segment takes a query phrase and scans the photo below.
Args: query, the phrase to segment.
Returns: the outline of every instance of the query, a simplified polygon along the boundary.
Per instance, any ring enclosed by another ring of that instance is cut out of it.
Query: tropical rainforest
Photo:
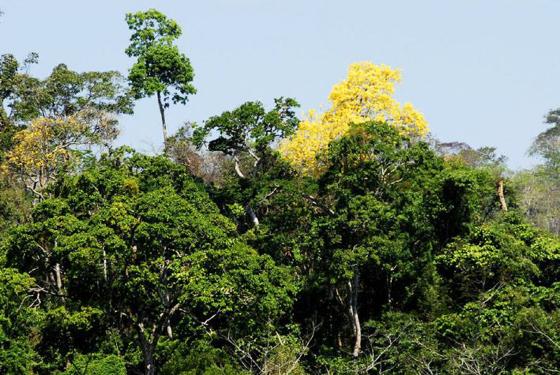
[[[169,132],[166,117],[169,107],[186,105],[196,90],[191,62],[176,42],[182,32],[180,24],[155,9],[127,14],[122,26],[130,30],[130,70],[124,75],[116,71],[75,71],[64,64],[56,65],[49,76],[37,79],[28,69],[40,59],[34,52],[24,59],[7,53],[0,57],[0,374],[175,374],[204,375],[233,374],[547,374],[560,372],[560,109],[545,115],[548,130],[536,136],[529,152],[541,160],[535,168],[515,172],[508,169],[503,158],[493,147],[474,148],[462,142],[441,142],[430,135],[427,119],[413,104],[397,102],[394,95],[402,73],[388,66],[363,61],[349,66],[347,76],[332,88],[325,110],[300,112],[297,99],[281,96],[243,103],[198,123],[188,122],[176,132]],[[163,145],[161,153],[143,154],[127,146],[115,146],[121,115],[133,115],[136,100],[149,97],[161,119]]]

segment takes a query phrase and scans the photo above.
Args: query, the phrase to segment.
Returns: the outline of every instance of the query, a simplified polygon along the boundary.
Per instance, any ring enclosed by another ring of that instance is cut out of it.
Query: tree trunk
[[[60,265],[59,263],[56,263],[54,268],[55,270],[56,279],[56,283],[58,291],[58,293],[62,295],[62,281]]]
[[[166,150],[168,136],[166,123],[165,116],[165,111],[161,98],[161,94],[158,90],[157,94],[157,98],[162,124],[163,139],[164,145],[164,150]]]
[[[361,351],[361,326],[357,308],[358,293],[359,279],[359,274],[356,270],[354,274],[353,280],[348,282],[349,292],[349,313],[351,318],[351,322],[353,327],[354,337],[354,344],[352,353],[353,357],[358,357]]]
[[[254,226],[258,228],[258,227],[260,224],[259,220],[254,211],[250,205],[246,205],[246,210],[251,219],[252,222]]]
[[[104,281],[106,282],[108,278],[107,256],[105,248],[103,250],[103,267]]]
[[[246,178],[244,174],[242,172],[240,168],[239,161],[237,157],[235,157],[235,162],[234,167],[237,174],[241,179],[245,179]]]
[[[144,355],[144,362],[145,366],[144,373],[146,375],[154,375],[155,373],[155,368],[153,356],[153,349],[149,344],[149,347],[144,350],[143,349]]]
[[[504,194],[504,180],[502,179],[501,178],[498,182],[497,193],[499,198],[501,210],[504,211],[508,211],[507,205]]]
[[[254,211],[250,205],[251,204],[246,204],[245,209],[247,214],[250,218],[253,224],[257,229],[260,223],[259,220]],[[240,178],[244,180],[248,178],[242,173],[242,172],[240,168],[239,159],[237,155],[235,155],[234,158],[234,167],[237,174]]]
[[[136,325],[136,326],[142,352],[144,364],[144,375],[155,375],[155,368],[153,355],[154,353],[154,349],[157,343],[157,338],[151,338],[151,340],[146,337],[145,333],[144,324],[140,323]]]

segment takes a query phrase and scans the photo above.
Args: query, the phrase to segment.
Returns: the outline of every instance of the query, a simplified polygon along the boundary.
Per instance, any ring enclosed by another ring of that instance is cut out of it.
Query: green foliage
[[[174,43],[182,33],[181,29],[176,22],[168,18],[160,12],[154,9],[143,12],[130,13],[126,15],[126,21],[132,33],[129,46],[125,51],[128,56],[138,58],[129,71],[128,79],[134,97],[138,99],[152,96],[156,93],[162,121],[164,143],[167,143],[167,131],[165,121],[165,108],[169,107],[171,102],[185,104],[189,95],[196,93],[196,90],[192,84],[194,73],[189,59],[182,53]]]
[[[40,116],[54,118],[74,115],[86,109],[94,109],[100,111],[117,114],[126,113],[132,113],[133,105],[122,75],[115,71],[99,72],[95,71],[80,73],[71,70],[64,64],[58,64],[47,78],[42,80],[33,77],[26,73],[18,72],[10,83],[9,94],[6,98],[6,106],[10,110],[12,121],[28,121]]]
[[[163,367],[160,374],[167,375],[227,375],[248,374],[234,363],[228,353],[211,345],[212,344],[204,340],[201,340],[191,344],[181,343],[174,351],[171,357]]]
[[[152,361],[156,345],[169,326],[180,326],[179,335],[187,335],[205,328],[219,333],[227,331],[238,336],[267,330],[269,325],[280,317],[291,302],[295,289],[288,270],[276,266],[269,257],[261,256],[236,237],[234,225],[220,214],[201,187],[179,166],[162,157],[151,158],[137,154],[128,155],[123,148],[93,164],[80,175],[61,179],[54,189],[54,197],[38,204],[33,213],[34,222],[14,229],[7,242],[7,258],[10,264],[28,272],[35,270],[40,276],[42,288],[50,294],[44,296],[49,306],[48,323],[43,330],[48,341],[65,343],[57,346],[45,342],[44,354],[60,365],[73,351],[86,353],[101,347],[108,329],[112,327],[119,329],[127,340],[135,340],[146,361]],[[53,274],[52,269],[60,269],[60,275]],[[199,323],[207,320],[212,321],[208,325]]]
[[[163,104],[165,108],[169,107],[170,102],[185,104],[189,95],[196,93],[194,86],[190,83],[194,76],[193,70],[187,57],[183,54],[179,52],[178,47],[171,45],[156,45],[145,50],[130,70],[128,78],[135,98],[138,99],[151,96],[158,93],[162,94]]]
[[[0,259],[0,273],[0,373],[13,374],[30,374],[40,365],[40,358],[35,349],[40,337],[39,329],[43,317],[40,311],[35,308],[37,301],[33,301],[35,297],[30,291],[35,282],[28,274],[20,273],[16,270],[11,268],[5,268]]]
[[[368,121],[357,126],[336,112],[337,126],[345,129],[317,154],[314,176],[299,173],[274,149],[299,126],[294,98],[277,98],[269,111],[257,100],[210,118],[200,126],[188,124],[168,139],[164,111],[172,104],[184,104],[194,91],[191,61],[176,46],[182,32],[178,23],[154,9],[125,16],[131,35],[126,54],[136,60],[128,73],[128,88],[118,71],[76,73],[61,63],[44,80],[29,75],[28,66],[37,62],[36,53],[21,62],[9,53],[0,57],[0,158],[3,164],[0,191],[0,374],[172,374],[195,375],[240,374],[551,374],[560,368],[560,242],[558,154],[560,111],[551,111],[546,119],[551,128],[537,136],[530,152],[543,158],[544,164],[512,176],[494,147],[473,148],[463,143],[435,143],[435,147],[388,124]],[[84,150],[92,146],[108,146],[118,133],[116,114],[132,114],[132,100],[156,95],[162,119],[166,155],[147,156],[125,147],[100,152]],[[364,101],[349,91],[342,105]]]
[[[560,154],[558,150],[558,146],[560,142],[560,110],[556,109],[549,112],[545,118],[545,123],[552,126],[538,135],[528,151],[533,155],[537,155],[543,158],[547,166],[551,168],[557,172],[560,167]]]
[[[98,355],[87,356],[85,355],[77,355],[71,362],[67,370],[59,374],[70,375],[80,375],[84,374],[91,375],[127,375],[125,364],[122,358],[115,355],[102,356]]]
[[[261,156],[273,142],[291,135],[295,130],[299,120],[295,117],[294,108],[300,106],[293,98],[281,98],[274,99],[275,105],[273,110],[266,112],[261,102],[247,102],[232,111],[227,111],[218,116],[212,117],[205,122],[203,127],[195,129],[193,136],[194,144],[201,147],[209,134],[216,131],[220,136],[209,142],[208,147],[210,151],[219,151],[229,155],[238,155],[243,152],[253,151]]]

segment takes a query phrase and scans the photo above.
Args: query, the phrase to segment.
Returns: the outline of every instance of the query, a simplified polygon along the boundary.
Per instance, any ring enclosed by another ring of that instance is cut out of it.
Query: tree
[[[127,56],[138,58],[129,72],[128,79],[136,99],[156,95],[161,118],[164,144],[166,145],[168,135],[165,114],[165,109],[169,107],[171,102],[175,104],[180,103],[185,105],[189,95],[196,93],[196,88],[191,84],[194,74],[189,59],[182,53],[174,43],[182,34],[180,26],[173,20],[169,19],[162,13],[154,9],[143,12],[131,13],[126,15],[127,24],[132,33],[129,46],[126,50]]]
[[[158,358],[158,346],[163,341],[183,340],[206,333],[212,336],[242,338],[246,335],[259,333],[265,335],[290,305],[295,286],[287,269],[276,266],[270,257],[260,255],[236,236],[234,225],[220,214],[201,187],[179,166],[162,157],[152,158],[136,154],[127,155],[125,150],[119,150],[86,168],[81,175],[64,177],[54,188],[57,194],[35,206],[33,223],[15,228],[7,244],[7,258],[13,266],[37,276],[43,302],[52,312],[50,337],[55,339],[57,334],[64,334],[57,356],[49,357],[71,358],[73,352],[89,354],[101,349],[111,329],[121,333],[119,337],[141,353],[143,365],[139,366],[145,374],[154,374]],[[114,353],[126,357],[126,351]]]
[[[551,126],[536,137],[529,150],[529,154],[539,156],[543,158],[547,166],[553,169],[557,172],[560,168],[560,108],[549,112],[545,118],[545,123]]]
[[[413,303],[413,298],[408,302],[405,290],[417,288],[417,281],[430,260],[429,250],[438,244],[434,225],[443,213],[436,209],[440,200],[442,163],[423,143],[412,144],[410,139],[399,135],[398,129],[386,124],[371,122],[352,126],[346,135],[329,146],[327,157],[329,167],[319,181],[321,201],[330,209],[317,218],[317,233],[320,237],[321,249],[318,256],[322,258],[322,271],[329,282],[333,297],[343,309],[351,328],[353,339],[351,352],[354,357],[358,357],[362,350],[362,319],[359,307],[367,303],[371,314],[382,309],[382,305],[392,306]],[[361,302],[362,297],[369,301]]]
[[[66,118],[49,118],[41,117],[33,120],[27,128],[18,132],[14,137],[14,147],[7,152],[2,167],[4,172],[16,177],[31,192],[38,198],[43,198],[43,194],[46,187],[57,178],[60,173],[74,171],[78,165],[84,146],[107,145],[118,135],[116,124],[113,118],[94,111],[82,111],[77,115],[73,115]]]
[[[560,110],[556,109],[549,112],[546,117],[545,122],[551,126],[536,137],[529,150],[529,155],[541,157],[542,163],[531,169],[517,173],[514,177],[514,184],[520,193],[519,206],[532,223],[557,235],[560,235],[560,181],[559,177],[560,167]]]
[[[200,178],[206,183],[212,185],[221,185],[229,170],[229,163],[228,156],[218,151],[201,150],[193,143],[193,130],[197,125],[193,123],[187,123],[176,131],[177,132],[168,138],[167,150],[167,156],[176,162],[187,167],[192,175]]]
[[[246,178],[246,173],[241,172],[240,163],[240,157],[249,156],[253,159],[253,167],[251,171],[255,171],[262,158],[269,150],[272,145],[277,141],[291,135],[294,131],[298,121],[295,115],[294,108],[300,106],[294,99],[281,97],[274,100],[276,106],[270,111],[266,112],[261,102],[247,102],[232,111],[227,111],[217,116],[212,117],[205,122],[203,126],[196,129],[193,135],[193,142],[200,148],[210,133],[216,132],[219,136],[208,143],[208,150],[213,151],[219,151],[232,157],[235,162],[235,171],[240,178]]]
[[[94,71],[81,73],[70,70],[65,64],[59,64],[46,79],[42,80],[30,76],[11,55],[4,55],[0,64],[1,68],[0,91],[2,100],[0,112],[8,126],[2,130],[3,156],[3,171],[23,183],[26,188],[40,198],[44,189],[62,170],[69,172],[73,163],[78,160],[77,156],[83,154],[84,148],[91,148],[95,146],[109,147],[118,134],[118,124],[117,115],[132,113],[133,105],[129,92],[120,73],[115,71],[99,72]],[[25,60],[24,67],[36,61],[37,56],[32,54]]]
[[[208,136],[212,133],[217,133],[218,137],[208,142],[208,150],[220,152],[232,158],[234,163],[234,169],[239,179],[243,180],[244,185],[250,185],[252,180],[257,178],[266,168],[274,158],[272,150],[272,146],[278,141],[293,133],[298,121],[295,115],[294,108],[300,106],[294,99],[281,97],[274,100],[275,104],[274,108],[267,112],[261,102],[246,102],[234,110],[224,112],[220,115],[212,117],[205,122],[203,126],[195,129],[192,139],[194,144],[200,149],[205,143]],[[243,204],[255,227],[259,225],[259,220],[249,202],[252,197],[245,197]],[[243,171],[241,165],[244,160],[248,170]]]
[[[42,318],[42,313],[36,308],[38,302],[30,291],[35,284],[34,279],[25,273],[20,273],[14,269],[5,267],[5,262],[1,259],[4,255],[0,253],[0,296],[0,373],[13,374],[23,374],[32,373],[34,369],[38,367],[40,360],[35,347],[37,343],[36,337],[38,336]]]
[[[24,60],[23,65],[11,54],[5,54],[0,57],[0,129],[2,132],[2,146],[9,147],[10,136],[13,135],[14,129],[13,117],[7,111],[13,104],[14,98],[18,96],[22,89],[24,78],[26,75],[25,71],[28,69],[29,65],[36,63],[38,58],[37,54],[32,53]]]
[[[280,145],[280,153],[297,169],[305,174],[315,174],[325,169],[324,161],[316,160],[320,151],[325,150],[330,142],[344,135],[350,128],[351,124],[360,124],[373,120],[379,122],[386,122],[397,128],[401,133],[409,135],[425,135],[428,130],[427,123],[423,115],[408,103],[401,105],[392,96],[395,90],[395,84],[399,82],[401,77],[400,72],[384,65],[375,65],[369,62],[363,62],[350,65],[347,78],[334,86],[329,96],[331,107],[324,114],[318,114],[314,111],[310,112],[308,118],[303,120],[299,125],[295,134]]]
[[[4,107],[8,110],[8,117],[15,123],[25,123],[39,117],[58,118],[72,116],[86,110],[93,110],[104,113],[115,114],[132,114],[133,104],[127,87],[121,74],[115,71],[98,72],[94,71],[79,73],[69,69],[65,64],[58,64],[44,81],[31,76],[26,71],[18,70],[5,87]],[[25,61],[24,67],[37,60],[37,55],[31,55]]]
[[[8,116],[6,113],[4,106],[4,101],[12,94],[14,89],[16,76],[18,72],[19,67],[19,63],[13,55],[8,54],[0,56],[0,124],[3,129],[8,125]]]

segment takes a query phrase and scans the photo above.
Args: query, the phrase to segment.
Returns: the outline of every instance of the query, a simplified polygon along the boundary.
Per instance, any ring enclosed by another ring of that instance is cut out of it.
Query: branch
[[[235,164],[234,167],[236,172],[240,178],[245,179],[246,177],[242,172],[239,165],[239,158],[236,156],[234,156],[234,160]]]
[[[335,213],[335,211],[334,211],[323,204],[317,201],[316,198],[311,195],[307,194],[304,194],[304,198],[308,199],[312,204],[313,205],[318,207],[322,209],[332,215],[336,214]]]

